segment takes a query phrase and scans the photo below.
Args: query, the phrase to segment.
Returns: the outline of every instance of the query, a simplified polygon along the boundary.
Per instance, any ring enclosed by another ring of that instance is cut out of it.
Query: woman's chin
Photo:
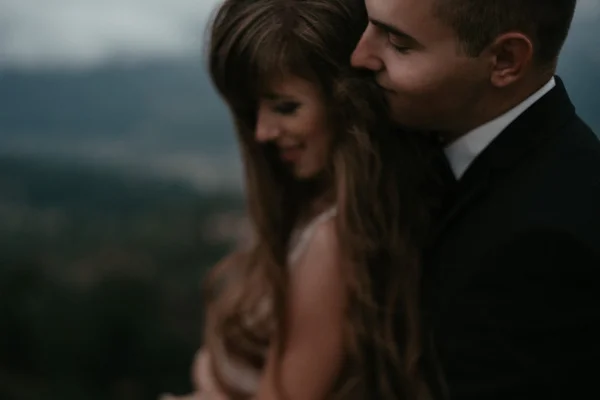
[[[326,168],[319,165],[310,165],[299,163],[295,164],[288,164],[288,171],[291,177],[295,180],[302,182],[312,182],[314,181],[318,182],[324,180]]]
[[[320,172],[301,168],[302,167],[294,167],[292,173],[294,177],[294,178],[300,181],[310,181],[316,179],[320,174]]]

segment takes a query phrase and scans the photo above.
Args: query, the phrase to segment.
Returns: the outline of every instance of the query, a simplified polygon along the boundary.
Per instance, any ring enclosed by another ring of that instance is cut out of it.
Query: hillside
[[[189,362],[201,339],[202,306],[199,286],[204,272],[224,254],[234,241],[237,227],[241,227],[241,198],[225,194],[203,194],[172,183],[124,175],[114,171],[85,168],[81,165],[4,157],[0,162],[0,312],[0,399],[153,399],[162,391],[183,391],[189,388]],[[221,229],[219,219],[228,220],[229,231]]]

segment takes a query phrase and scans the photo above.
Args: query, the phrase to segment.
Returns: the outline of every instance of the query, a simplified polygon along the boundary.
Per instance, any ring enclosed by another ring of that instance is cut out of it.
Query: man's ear
[[[533,61],[534,49],[531,39],[525,34],[518,32],[510,32],[498,36],[488,48],[488,51],[491,56],[491,72],[490,77],[492,85],[499,87],[505,87],[518,80],[524,75],[531,66]]]

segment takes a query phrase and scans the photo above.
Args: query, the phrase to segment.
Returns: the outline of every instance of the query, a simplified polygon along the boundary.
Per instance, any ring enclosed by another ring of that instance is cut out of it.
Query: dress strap
[[[303,229],[299,231],[296,240],[292,241],[293,245],[288,256],[288,263],[291,265],[297,262],[306,249],[317,227],[321,224],[337,215],[337,207],[333,206],[323,212],[316,217]]]

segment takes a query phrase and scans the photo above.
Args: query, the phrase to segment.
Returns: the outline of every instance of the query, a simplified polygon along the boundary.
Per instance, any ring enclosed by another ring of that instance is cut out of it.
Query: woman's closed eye
[[[293,101],[283,101],[285,102],[280,102],[274,105],[273,110],[278,113],[282,115],[291,115],[295,113],[300,106],[300,103]]]

